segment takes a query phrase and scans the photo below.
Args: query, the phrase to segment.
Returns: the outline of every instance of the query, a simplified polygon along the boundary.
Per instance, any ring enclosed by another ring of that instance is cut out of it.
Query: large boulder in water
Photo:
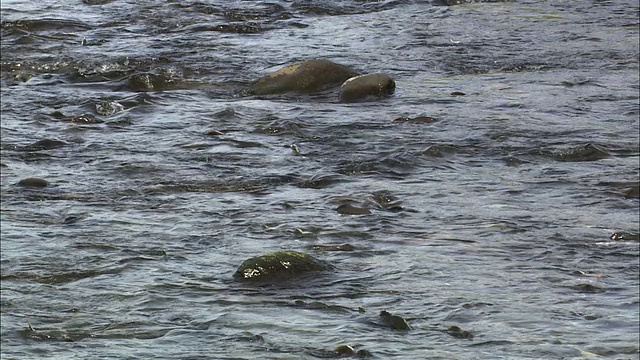
[[[319,59],[314,59],[288,65],[259,79],[250,85],[249,92],[256,95],[279,94],[291,92],[306,94],[324,90],[331,87],[340,85],[346,80],[358,74],[352,70],[345,66],[327,60]]]
[[[234,278],[238,280],[249,281],[270,281],[297,276],[310,272],[327,270],[331,268],[329,264],[321,261],[308,254],[294,251],[279,251],[273,253],[251,258],[243,262],[239,267],[234,274]]]
[[[395,82],[389,75],[381,73],[373,73],[352,77],[345,81],[341,87],[339,98],[340,102],[349,103],[368,100],[369,99],[386,97],[392,94],[395,90]]]

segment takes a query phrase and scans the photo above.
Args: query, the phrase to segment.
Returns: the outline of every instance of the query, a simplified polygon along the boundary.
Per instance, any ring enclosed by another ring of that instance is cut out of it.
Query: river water
[[[443,6],[428,1],[284,0],[260,1],[21,1],[1,2],[1,163],[1,359],[309,359],[338,357],[337,346],[350,345],[363,356],[379,359],[639,359],[639,353],[639,128],[639,9],[637,0],[548,2],[539,0]],[[321,57],[365,72],[384,72],[396,79],[396,93],[386,100],[340,105],[333,91],[307,96],[245,96],[242,90],[252,81],[291,62]],[[246,258],[282,249],[304,251],[335,266],[335,270],[271,286],[237,283],[231,275]],[[385,326],[378,314],[384,310],[404,318],[413,329],[401,331]],[[344,215],[335,210],[345,202],[370,209],[370,215]],[[19,187],[19,180],[35,176],[50,182],[46,188]],[[401,117],[433,117],[433,122],[393,121]],[[350,244],[354,251],[326,251],[340,244]]]

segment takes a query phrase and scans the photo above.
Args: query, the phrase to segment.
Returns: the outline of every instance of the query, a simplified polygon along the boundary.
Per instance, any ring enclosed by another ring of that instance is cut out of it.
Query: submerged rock
[[[350,78],[342,84],[339,96],[340,102],[346,103],[350,103],[386,97],[392,94],[395,90],[395,82],[389,75],[381,73],[371,73]]]
[[[99,124],[104,122],[104,121],[95,117],[94,115],[90,114],[82,114],[84,115],[76,116],[66,117],[63,119],[64,121],[76,124],[85,124],[83,125],[92,124]]]
[[[368,358],[372,356],[371,352],[365,349],[361,349],[357,351],[350,345],[339,345],[334,351],[335,356],[340,357],[349,357],[364,358]]]
[[[606,181],[596,184],[599,186],[603,186],[608,187],[611,191],[610,193],[624,197],[626,199],[636,199],[640,198],[640,181],[632,181],[612,182]]]
[[[468,331],[464,330],[463,331],[460,327],[453,325],[455,326],[451,326],[447,329],[446,333],[456,338],[461,339],[473,339],[473,334]]]
[[[323,90],[333,86],[337,86],[350,78],[358,74],[347,67],[328,60],[318,59],[314,59],[288,65],[259,79],[249,86],[249,93],[257,95],[278,94],[286,93],[290,92],[307,94]]]
[[[16,184],[23,187],[32,187],[43,188],[48,186],[49,184],[45,179],[32,177],[34,178],[26,178],[21,180]]]
[[[354,356],[356,353],[355,349],[352,346],[348,345],[341,345],[335,348],[334,352],[339,356]]]
[[[347,307],[336,305],[331,305],[316,301],[311,302],[307,303],[302,300],[295,300],[295,306],[313,310],[333,311],[336,312],[351,312],[355,310]]]
[[[434,118],[425,116],[419,116],[414,118],[406,117],[399,117],[394,119],[393,121],[398,122],[411,122],[426,123],[430,123],[436,121]]]
[[[137,73],[132,75],[128,78],[127,85],[130,90],[135,91],[160,91],[172,89],[176,85],[176,81],[171,77],[167,75],[163,74],[145,73]]]
[[[308,254],[294,251],[279,251],[273,253],[251,258],[243,262],[233,275],[235,279],[249,281],[269,281],[297,276],[310,272],[327,270],[331,268],[329,264],[321,261]]]
[[[27,328],[18,331],[18,334],[22,337],[29,340],[38,341],[66,342],[71,342],[79,340],[91,336],[91,334],[76,333],[70,333],[66,331],[59,329],[52,329],[39,331],[34,329],[29,323]]]
[[[636,233],[622,232],[614,232],[610,237],[612,240],[617,241],[640,241],[640,234]]]
[[[361,349],[356,352],[356,356],[359,358],[368,358],[372,357],[372,353],[369,351],[365,349]]]
[[[432,4],[436,6],[449,6],[460,5],[476,3],[490,3],[505,2],[509,2],[513,0],[432,0]]]
[[[629,188],[625,190],[624,194],[623,194],[625,198],[640,198],[640,184],[636,184],[634,185],[633,185]]]
[[[125,109],[123,105],[116,101],[101,101],[95,105],[97,115],[108,116],[113,115],[124,110]]]
[[[594,161],[604,159],[610,156],[609,152],[605,149],[597,145],[591,144],[590,143],[583,146],[575,147],[559,153],[555,153],[552,155],[556,160],[561,161],[571,162]]]
[[[322,349],[309,351],[314,358],[328,359],[337,358],[369,358],[373,356],[371,352],[365,349],[360,349],[356,351],[354,347],[350,345],[338,345],[335,349],[331,350],[326,350]]]
[[[354,247],[350,244],[342,244],[338,245],[311,245],[307,247],[309,249],[319,251],[354,251]]]
[[[380,317],[383,323],[387,326],[393,329],[398,330],[411,330],[411,327],[404,318],[392,314],[384,310],[380,312]]]
[[[15,150],[26,151],[33,151],[50,150],[62,147],[67,145],[67,143],[63,141],[52,139],[42,139],[26,146],[18,148]]]
[[[339,206],[336,210],[339,214],[346,215],[367,215],[371,214],[371,211],[367,208],[354,206],[350,204],[344,204]]]

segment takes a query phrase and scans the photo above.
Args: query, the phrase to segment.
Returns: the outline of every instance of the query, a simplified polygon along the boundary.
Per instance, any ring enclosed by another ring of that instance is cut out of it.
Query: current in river
[[[1,1],[0,99],[1,359],[321,359],[344,358],[399,359],[639,359],[639,178],[640,155],[639,4],[631,0],[609,1],[305,0],[235,1],[211,0],[104,0]],[[385,73],[396,81],[393,95],[355,103],[338,102],[338,88],[310,94],[252,95],[245,90],[256,80],[291,63],[324,58],[362,73]],[[331,270],[296,279],[260,285],[235,280],[232,275],[245,259],[282,250],[303,252],[331,265]]]

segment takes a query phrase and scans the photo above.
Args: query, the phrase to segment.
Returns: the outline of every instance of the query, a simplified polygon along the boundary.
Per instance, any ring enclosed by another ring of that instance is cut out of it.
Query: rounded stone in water
[[[394,93],[396,85],[394,80],[389,75],[381,73],[372,73],[353,77],[347,80],[342,84],[339,96],[340,102],[349,103],[363,101],[374,98],[381,98],[386,97]]]
[[[310,272],[327,270],[331,268],[329,264],[319,260],[308,254],[295,251],[279,251],[272,253],[255,257],[245,260],[239,267],[234,274],[234,278],[239,280],[254,281],[271,281],[284,278],[288,278],[304,274]]]
[[[256,95],[279,94],[290,92],[297,93],[311,93],[323,90],[330,87],[338,85],[357,74],[347,67],[328,60],[320,59],[314,59],[288,65],[257,80],[250,86],[249,92]]]

